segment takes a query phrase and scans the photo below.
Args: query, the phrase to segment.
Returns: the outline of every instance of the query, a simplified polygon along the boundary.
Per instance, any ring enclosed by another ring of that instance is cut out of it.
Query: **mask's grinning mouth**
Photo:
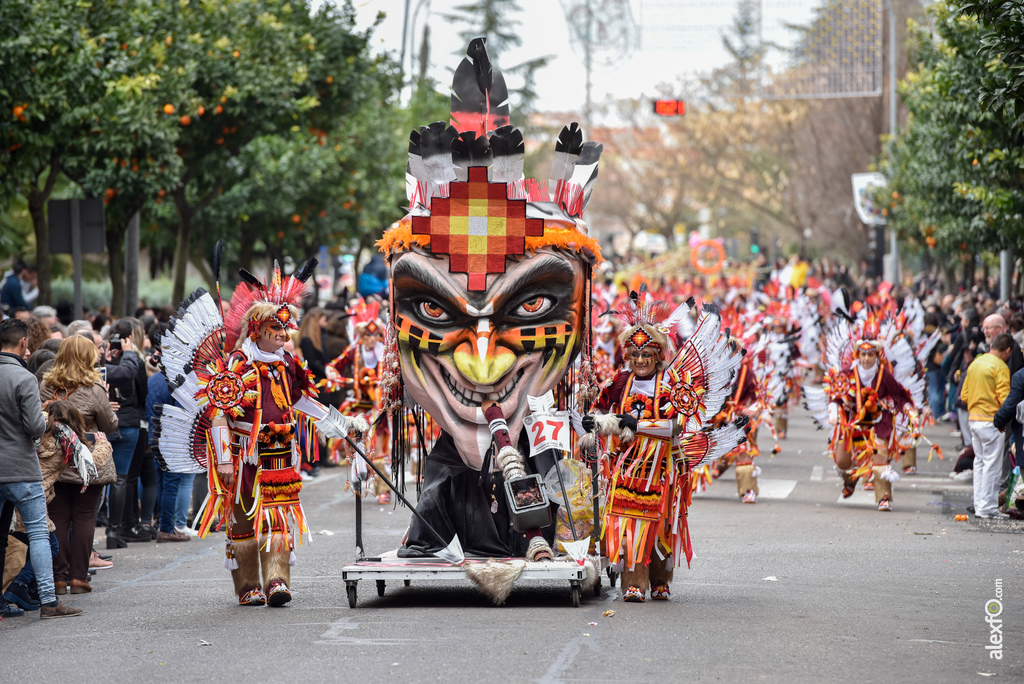
[[[525,368],[520,370],[501,392],[484,394],[479,392],[465,390],[455,383],[446,369],[441,365],[442,377],[450,393],[463,405],[472,408],[480,408],[485,398],[500,403],[506,401],[515,390],[525,373]]]

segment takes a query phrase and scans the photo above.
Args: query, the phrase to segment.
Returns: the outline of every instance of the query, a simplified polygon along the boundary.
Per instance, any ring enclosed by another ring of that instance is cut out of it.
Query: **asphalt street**
[[[388,585],[382,598],[372,585],[360,586],[358,607],[349,609],[341,567],[355,559],[353,500],[340,469],[328,469],[302,491],[304,506],[314,532],[313,544],[301,547],[292,577],[294,600],[284,608],[238,607],[223,561],[223,535],[177,544],[136,544],[112,552],[116,566],[95,576],[93,594],[62,597],[86,612],[73,619],[39,621],[37,612],[0,622],[0,681],[36,681],[59,673],[111,682],[273,681],[446,682],[675,682],[679,681],[858,682],[1024,681],[1024,548],[1021,523],[952,519],[970,500],[970,486],[948,479],[957,448],[946,423],[925,432],[942,445],[947,459],[925,462],[927,447],[920,449],[919,473],[895,484],[893,512],[877,512],[870,492],[840,503],[840,484],[823,452],[824,437],[799,410],[777,457],[760,456],[762,500],[753,506],[739,503],[731,472],[695,499],[688,519],[696,553],[690,569],[677,570],[670,602],[623,604],[617,587],[599,597],[589,594],[573,609],[567,584],[518,584],[504,607],[494,607],[471,583]],[[364,508],[367,553],[375,555],[397,547],[409,519],[408,511],[372,504]],[[1002,660],[993,659],[985,607],[993,598],[1001,601]]]

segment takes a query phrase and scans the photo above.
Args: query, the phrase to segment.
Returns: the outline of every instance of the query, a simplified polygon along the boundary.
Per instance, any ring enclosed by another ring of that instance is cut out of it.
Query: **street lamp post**
[[[896,30],[896,21],[893,0],[884,0],[888,14],[889,34],[889,119],[889,132],[894,143],[897,138],[897,102],[896,81],[897,77]],[[896,233],[894,228],[889,227],[890,245],[890,268],[886,278],[895,285],[900,282],[900,260]]]

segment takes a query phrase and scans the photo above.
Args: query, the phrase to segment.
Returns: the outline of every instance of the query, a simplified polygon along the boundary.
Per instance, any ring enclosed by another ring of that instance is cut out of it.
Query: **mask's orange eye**
[[[553,308],[554,304],[553,300],[547,296],[539,295],[522,302],[515,310],[515,314],[521,318],[535,318],[547,313]]]
[[[544,297],[537,297],[533,299],[523,303],[522,307],[525,312],[531,313],[535,313],[540,310],[544,302]]]
[[[438,322],[447,322],[451,320],[451,316],[442,306],[431,300],[422,300],[418,307],[422,317],[429,321]]]

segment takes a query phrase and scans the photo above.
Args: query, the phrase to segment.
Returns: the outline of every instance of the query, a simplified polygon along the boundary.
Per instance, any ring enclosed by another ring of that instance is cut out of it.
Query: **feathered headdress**
[[[589,236],[581,216],[590,198],[603,145],[585,141],[577,123],[564,127],[558,138],[549,182],[523,178],[525,147],[522,132],[510,125],[508,93],[502,74],[491,66],[483,37],[473,40],[453,77],[450,123],[438,122],[411,132],[406,177],[410,214],[387,230],[377,246],[388,256],[414,247],[449,256],[451,272],[468,274],[469,290],[484,290],[487,275],[504,272],[505,258],[547,246],[561,247],[599,259],[599,244]]]
[[[651,345],[660,350],[667,356],[671,353],[671,336],[677,333],[680,325],[695,303],[692,297],[670,312],[668,303],[653,300],[645,284],[638,291],[630,291],[628,308],[621,311],[610,311],[603,315],[614,315],[623,323],[623,329],[619,336],[619,340],[623,347],[631,346],[639,350]]]
[[[226,336],[226,350],[235,349],[243,339],[253,333],[261,322],[276,318],[286,329],[298,329],[297,323],[301,315],[299,303],[306,295],[306,282],[312,275],[318,264],[316,258],[307,260],[294,276],[283,277],[278,262],[274,261],[274,272],[270,281],[265,284],[243,268],[239,270],[242,281],[234,292],[227,312],[224,317]]]

